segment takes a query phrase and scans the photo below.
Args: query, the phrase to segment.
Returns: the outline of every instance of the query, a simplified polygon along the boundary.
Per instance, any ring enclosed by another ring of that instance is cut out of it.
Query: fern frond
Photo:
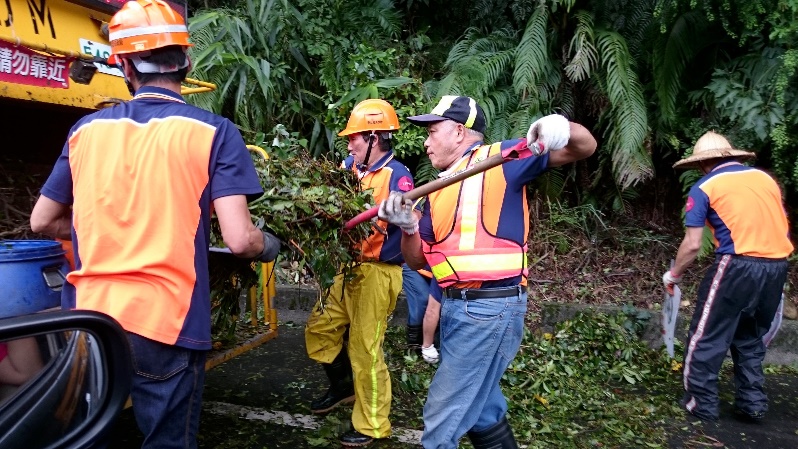
[[[401,31],[401,17],[396,9],[393,0],[371,0],[358,5],[358,14],[345,14],[344,17],[352,21],[351,26],[356,26],[360,27],[360,31],[367,37],[382,38],[386,36],[397,37]]]
[[[618,184],[624,189],[650,178],[653,174],[653,166],[650,155],[644,146],[648,133],[648,123],[646,106],[641,87],[636,74],[630,65],[628,49],[624,39],[619,33],[602,30],[597,33],[597,45],[602,58],[604,88],[610,103],[609,113],[611,117],[611,124],[607,144],[610,148],[613,164],[613,173]]]
[[[652,21],[654,17],[654,13],[658,0],[639,0],[632,2],[628,2],[628,8],[625,13],[628,18],[625,22],[631,25],[624,28],[622,33],[628,42],[630,53],[635,60],[639,59],[643,50],[651,47],[645,46],[646,40],[644,36],[651,34],[652,28]]]
[[[547,170],[545,174],[537,179],[535,183],[538,190],[548,199],[555,199],[561,196],[566,184],[567,178],[567,172],[561,167],[558,168]]]
[[[502,115],[492,122],[485,137],[487,142],[497,142],[515,137],[513,134],[513,127],[510,120],[506,115]]]
[[[572,119],[576,117],[576,99],[574,95],[574,85],[570,82],[566,81],[561,85],[561,89],[559,92],[558,110],[556,112],[567,117]]]
[[[508,78],[509,68],[514,59],[516,42],[514,30],[508,29],[501,29],[489,35],[483,35],[478,29],[470,28],[462,39],[454,45],[448,55],[446,65],[448,72],[438,85],[437,94],[442,95],[450,94],[463,95],[468,95],[478,99]]]
[[[433,180],[437,178],[439,170],[433,167],[429,157],[423,155],[420,159],[416,168],[414,178],[416,185],[420,185]]]
[[[524,96],[535,90],[540,76],[545,72],[546,66],[550,64],[549,59],[547,41],[547,24],[549,13],[548,9],[544,4],[536,8],[529,21],[516,51],[516,58],[513,76],[513,85],[517,93]]]
[[[445,67],[449,68],[457,62],[466,58],[471,54],[472,45],[474,38],[479,32],[476,28],[470,28],[466,30],[463,38],[458,41],[453,45],[448,54],[447,59],[444,64]]]
[[[486,116],[486,120],[490,128],[494,122],[494,121],[499,119],[500,115],[504,113],[509,109],[511,104],[517,103],[517,97],[511,88],[504,87],[506,88],[492,90],[484,97],[480,99],[480,103]]]
[[[677,98],[682,86],[682,76],[687,65],[698,51],[708,45],[711,41],[706,39],[705,32],[709,27],[703,11],[690,11],[677,19],[663,40],[659,45],[654,46],[653,65],[655,87],[661,116],[664,123],[670,123],[675,117]]]
[[[579,10],[574,15],[577,21],[573,36],[571,40],[567,56],[571,60],[564,68],[567,77],[574,82],[579,82],[588,78],[597,64],[598,59],[595,47],[593,43],[594,39],[592,16],[588,12]]]

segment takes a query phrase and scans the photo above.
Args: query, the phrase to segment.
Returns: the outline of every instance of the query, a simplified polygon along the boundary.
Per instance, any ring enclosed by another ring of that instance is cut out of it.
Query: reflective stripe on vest
[[[485,190],[485,171],[429,195],[430,204],[436,243],[422,242],[423,249],[432,271],[441,287],[450,286],[456,282],[473,281],[490,281],[511,278],[519,275],[528,276],[528,269],[526,255],[527,245],[494,236],[488,233],[483,223],[482,206],[491,207],[501,207],[502,198],[483,198]],[[469,168],[478,162],[500,151],[500,142],[490,146],[484,145],[474,150],[470,158],[464,158],[455,171]],[[456,202],[456,213],[453,225],[447,234],[442,235],[441,226],[436,226],[436,217],[435,210],[451,210],[450,202]]]

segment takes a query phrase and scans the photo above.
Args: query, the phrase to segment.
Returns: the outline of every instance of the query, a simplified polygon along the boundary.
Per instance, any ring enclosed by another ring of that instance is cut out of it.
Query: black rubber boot
[[[374,439],[370,436],[361,433],[355,430],[352,430],[343,434],[340,439],[341,444],[346,447],[360,447],[369,445]]]
[[[475,449],[519,449],[506,416],[495,425],[483,431],[469,431],[468,436]]]
[[[326,413],[330,411],[339,405],[351,403],[355,400],[351,365],[347,353],[345,346],[331,364],[321,363],[330,382],[330,386],[327,392],[323,396],[312,401],[311,406],[311,412],[319,414]]]
[[[423,342],[423,329],[421,325],[408,325],[406,329],[406,341],[408,349],[411,349],[420,351],[420,348]]]

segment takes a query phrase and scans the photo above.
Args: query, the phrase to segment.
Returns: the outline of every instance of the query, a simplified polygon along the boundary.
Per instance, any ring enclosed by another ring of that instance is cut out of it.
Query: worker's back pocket
[[[155,380],[165,380],[184,370],[188,367],[190,355],[190,350],[183,348],[154,341],[132,333],[128,333],[128,338],[131,348],[131,355],[133,368],[136,374]]]
[[[507,306],[505,299],[501,298],[502,299],[478,299],[465,301],[465,313],[471,318],[478,320],[492,320],[501,317]]]

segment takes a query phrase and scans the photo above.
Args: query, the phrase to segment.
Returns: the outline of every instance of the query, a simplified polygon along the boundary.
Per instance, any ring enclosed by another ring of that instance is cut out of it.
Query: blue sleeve
[[[438,283],[436,278],[434,276],[430,283],[429,293],[433,298],[435,300],[440,303],[442,298],[442,290]]]
[[[69,147],[68,142],[64,146],[61,154],[58,158],[50,175],[41,190],[41,194],[50,199],[63,204],[70,205],[74,203],[73,192],[73,182],[70,164],[69,163]]]
[[[393,192],[397,191],[400,192],[406,192],[412,190],[414,187],[414,182],[409,170],[402,164],[398,163],[392,166],[392,170],[389,189]]]
[[[705,227],[709,209],[709,198],[703,190],[702,191],[697,183],[690,190],[685,207],[685,227]]]
[[[354,158],[351,154],[344,159],[340,167],[346,170],[351,170],[353,166],[354,162]]]
[[[549,157],[549,152],[541,156],[533,156],[517,160],[504,163],[502,166],[504,170],[506,179],[516,179],[520,184],[525,185],[532,181],[546,171],[548,167]],[[518,144],[520,139],[503,141],[501,147],[503,149],[511,147]]]
[[[419,234],[422,240],[429,243],[435,241],[434,231],[433,231],[429,201],[425,201],[423,207],[422,211],[422,215],[419,221]]]
[[[263,195],[263,191],[251,157],[239,132],[229,120],[225,119],[217,130],[213,145],[212,155],[216,154],[211,165],[210,180],[210,192],[212,201],[223,196],[239,195],[246,195],[249,202]]]

